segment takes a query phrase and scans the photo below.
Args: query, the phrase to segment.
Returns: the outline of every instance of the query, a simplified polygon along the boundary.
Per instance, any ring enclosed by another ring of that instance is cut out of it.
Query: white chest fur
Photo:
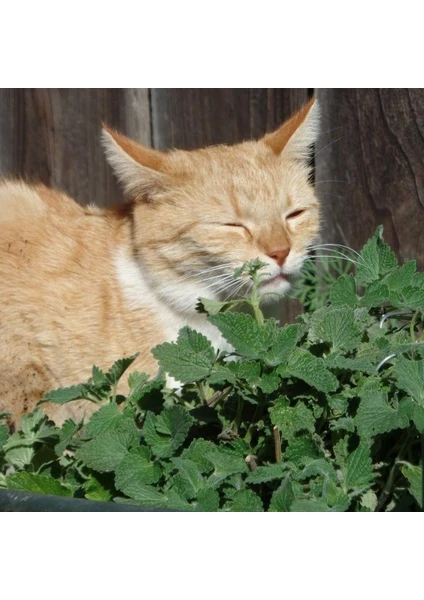
[[[126,249],[122,247],[118,250],[114,257],[115,272],[128,307],[134,309],[147,308],[154,313],[161,325],[167,341],[175,341],[179,331],[183,326],[188,326],[206,336],[216,350],[232,350],[231,346],[223,339],[218,329],[206,320],[206,315],[195,312],[194,307],[191,311],[177,312],[171,309],[163,300],[158,298],[149,285],[142,268],[133,257],[128,256]]]

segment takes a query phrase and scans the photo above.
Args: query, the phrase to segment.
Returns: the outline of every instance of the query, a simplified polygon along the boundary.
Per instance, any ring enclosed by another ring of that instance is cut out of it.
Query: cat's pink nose
[[[279,266],[282,267],[290,251],[290,248],[285,248],[283,249],[276,249],[268,253],[268,256],[276,261]]]

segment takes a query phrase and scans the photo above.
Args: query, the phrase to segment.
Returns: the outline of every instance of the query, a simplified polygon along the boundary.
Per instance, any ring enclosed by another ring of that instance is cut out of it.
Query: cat
[[[10,427],[17,425],[22,415],[31,410],[47,391],[85,381],[90,375],[93,363],[106,370],[116,359],[140,352],[131,369],[155,374],[157,367],[150,350],[158,344],[175,339],[180,328],[187,325],[205,334],[217,349],[228,348],[218,332],[195,308],[199,297],[223,299],[238,291],[232,272],[244,262],[258,257],[267,264],[262,269],[262,295],[269,297],[288,292],[290,277],[300,271],[309,246],[318,235],[320,223],[319,204],[310,181],[309,152],[319,129],[319,108],[313,99],[275,131],[258,140],[229,146],[221,145],[191,151],[175,150],[164,152],[145,147],[106,127],[102,134],[106,157],[124,189],[126,201],[114,210],[79,205],[67,195],[44,186],[5,180],[0,185],[0,411],[10,411]],[[44,403],[46,413],[59,424],[66,418],[87,416],[96,408],[85,400],[60,406]]]

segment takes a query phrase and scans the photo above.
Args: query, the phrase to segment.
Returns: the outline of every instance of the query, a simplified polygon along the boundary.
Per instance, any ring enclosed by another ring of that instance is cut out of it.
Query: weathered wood
[[[165,149],[174,147],[190,149],[212,144],[227,143],[231,144],[247,139],[256,138],[275,128],[287,117],[300,107],[308,98],[308,89],[160,89],[152,88],[151,93],[152,131],[154,148]]]
[[[424,263],[424,89],[322,89],[317,91],[323,115],[322,132],[317,148],[316,161],[316,177],[318,193],[324,205],[324,222],[323,241],[342,243],[358,250],[372,234],[378,224],[383,224],[385,238],[401,260],[416,258],[422,267]]]
[[[62,189],[82,204],[91,202],[105,206],[113,204],[121,195],[110,169],[106,163],[100,141],[101,125],[102,121],[144,142],[150,142],[150,128],[145,116],[149,114],[147,90],[92,89],[15,89],[1,91],[0,100],[0,173],[7,176],[11,175],[23,177],[30,181],[41,181],[47,185]]]
[[[268,131],[272,131],[309,99],[308,89],[151,89],[152,134],[153,146],[159,149],[176,148],[191,149],[208,145],[224,143],[232,144],[247,139],[258,138]],[[300,305],[293,300],[283,300],[281,315],[282,322],[293,321],[300,311]]]

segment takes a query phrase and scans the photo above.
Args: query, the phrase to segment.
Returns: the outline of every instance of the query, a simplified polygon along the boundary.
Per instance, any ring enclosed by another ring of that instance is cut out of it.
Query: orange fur
[[[308,178],[306,155],[317,132],[316,105],[310,103],[278,131],[258,141],[229,146],[219,146],[193,151],[160,152],[143,147],[108,128],[103,135],[107,156],[129,197],[123,210],[107,211],[93,207],[82,208],[66,195],[40,185],[30,186],[12,180],[0,183],[0,411],[11,411],[11,423],[16,423],[49,389],[75,384],[88,379],[93,363],[106,370],[116,359],[139,351],[140,355],[132,368],[155,374],[156,366],[150,351],[156,344],[175,338],[180,327],[188,325],[205,333],[217,348],[227,346],[215,329],[194,309],[199,296],[222,298],[239,292],[230,276],[234,269],[257,256],[268,264],[263,271],[263,295],[284,292],[289,287],[286,279],[299,270],[308,247],[319,231],[319,207]],[[93,409],[83,401],[59,407],[44,404],[46,411],[59,422],[68,416],[78,417]]]

